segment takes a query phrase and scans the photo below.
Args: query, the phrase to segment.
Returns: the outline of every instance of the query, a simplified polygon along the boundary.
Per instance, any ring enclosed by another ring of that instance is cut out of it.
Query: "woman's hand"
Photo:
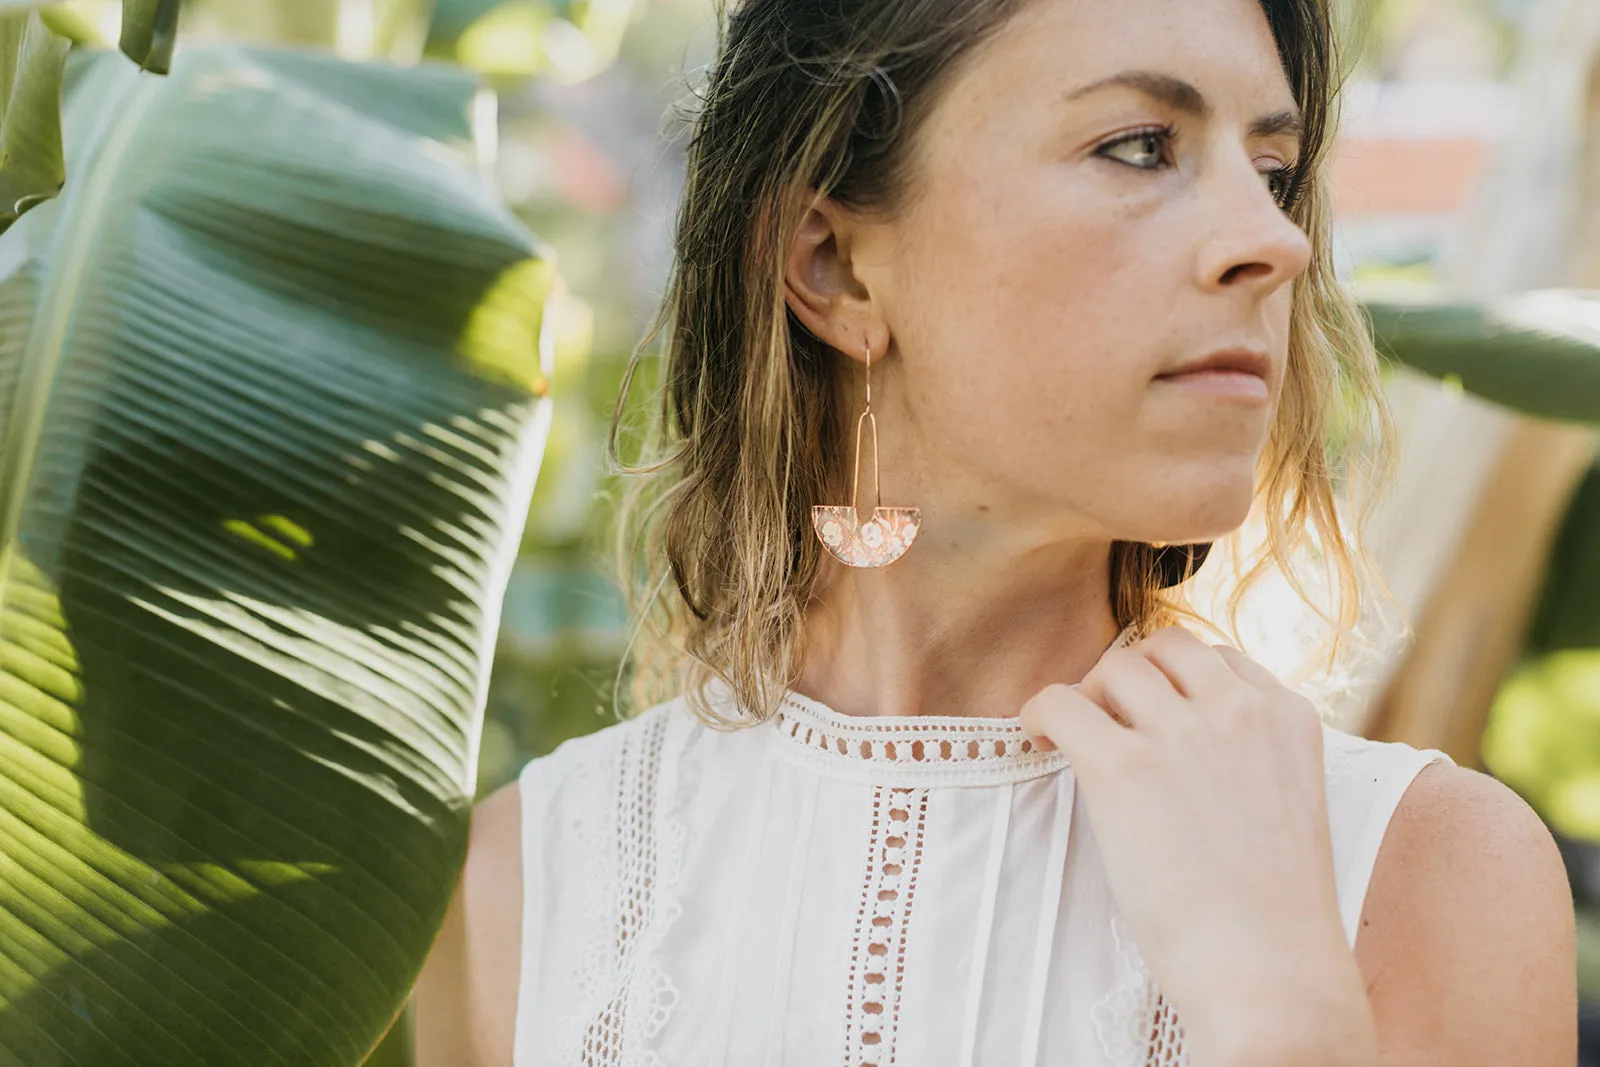
[[[1172,625],[1129,647],[1109,649],[1078,687],[1053,683],[1031,698],[1021,710],[1023,724],[1039,746],[1063,751],[1082,790],[1110,889],[1142,955],[1194,1042],[1196,1023],[1234,1023],[1231,1005],[1254,1004],[1303,1019],[1336,1001],[1347,1007],[1352,977],[1365,1007],[1365,994],[1339,920],[1324,780],[1321,721],[1313,704],[1234,647],[1209,644]]]

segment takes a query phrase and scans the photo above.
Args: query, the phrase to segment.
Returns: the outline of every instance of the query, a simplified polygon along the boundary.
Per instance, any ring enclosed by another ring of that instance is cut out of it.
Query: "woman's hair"
[[[891,218],[915,196],[915,134],[962,63],[1030,0],[746,0],[731,11],[717,3],[718,54],[694,113],[670,277],[658,314],[631,357],[614,410],[606,454],[613,470],[629,477],[616,518],[615,565],[633,625],[623,669],[632,664],[631,714],[683,691],[696,715],[711,726],[741,725],[767,718],[799,671],[804,652],[803,615],[821,559],[811,506],[842,499],[850,456],[842,453],[840,357],[801,324],[784,302],[783,270],[798,223],[816,194]],[[1162,590],[1148,543],[1116,542],[1111,559],[1112,603],[1120,624],[1143,633],[1186,617],[1237,641],[1239,604],[1246,589],[1274,565],[1328,626],[1327,665],[1356,634],[1364,592],[1385,587],[1360,544],[1359,531],[1393,463],[1392,426],[1366,318],[1334,278],[1324,175],[1338,76],[1328,0],[1260,0],[1305,125],[1292,216],[1311,238],[1314,256],[1294,285],[1286,382],[1258,472],[1256,500],[1266,539],[1247,559],[1235,531],[1225,556],[1239,575],[1226,607],[1227,632],[1188,603],[1182,586]],[[632,379],[648,346],[660,337],[661,392],[643,433],[646,462],[626,467],[617,449]],[[1336,480],[1358,474],[1370,479],[1353,531],[1345,533],[1336,510]],[[1332,605],[1318,605],[1286,562],[1304,549],[1321,564]],[[746,715],[731,721],[714,712],[702,689],[715,676],[728,686]]]

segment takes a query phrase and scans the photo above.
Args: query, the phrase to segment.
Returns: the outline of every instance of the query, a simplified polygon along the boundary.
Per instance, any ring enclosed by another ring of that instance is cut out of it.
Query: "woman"
[[[1330,418],[1340,394],[1386,428],[1371,342],[1331,274],[1324,176],[1335,68],[1325,0],[745,0],[730,17],[695,126],[664,325],[663,459],[638,470],[618,550],[660,639],[636,658],[640,713],[538,758],[477,809],[463,882],[418,988],[417,1040],[423,1065],[1176,1065],[1572,1064],[1575,1054],[1574,917],[1559,855],[1536,815],[1499,783],[1434,751],[1366,741],[1324,726],[1312,703],[1236,650],[1180,627],[1190,550],[1237,532],[1255,505],[1267,517],[1274,560],[1315,543],[1341,594],[1325,610],[1335,651],[1353,634],[1370,569],[1334,517]],[[869,445],[876,477],[860,512],[859,460]]]

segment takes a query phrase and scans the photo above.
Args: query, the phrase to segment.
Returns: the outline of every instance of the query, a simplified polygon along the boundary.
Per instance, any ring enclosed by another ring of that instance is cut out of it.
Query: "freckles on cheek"
[[[1150,367],[1164,359],[1174,303],[1162,298],[1155,264],[1129,242],[1129,227],[1116,221],[1048,218],[1035,211],[1026,227],[1019,227],[1010,248],[1006,282],[993,286],[998,314],[1009,343],[1030,349],[1028,381],[1017,383],[1041,415],[1056,413],[1045,421],[1055,432],[1104,441],[1120,440],[1127,427],[1137,423]]]
[[[996,271],[1009,283],[1025,288],[1030,294],[1061,295],[1139,282],[1148,265],[1148,230],[1131,205],[1097,187],[1092,173],[1056,165],[1020,169],[1013,180],[987,184],[983,215],[973,221],[986,231],[989,245],[996,253]]]
[[[1129,247],[1126,229],[1100,221],[1053,218],[1037,210],[1020,214],[1006,241],[997,288],[1031,316],[1047,315],[1056,319],[1059,327],[1085,339],[1102,335],[1110,328],[1126,329],[1138,321],[1120,321],[1137,307],[1139,315],[1147,316],[1157,311],[1147,262]]]
[[[938,169],[925,190],[922,210],[908,230],[907,264],[917,280],[905,294],[914,304],[904,306],[911,334],[936,334],[938,342],[991,345],[1002,351],[1033,350],[1046,370],[1052,363],[1062,371],[1050,377],[1065,381],[1097,369],[1093,363],[1122,353],[1137,342],[1138,332],[1164,302],[1156,298],[1148,231],[1127,205],[1056,167],[996,166],[993,157],[975,152]],[[1110,381],[1099,381],[1095,391],[1113,389]]]

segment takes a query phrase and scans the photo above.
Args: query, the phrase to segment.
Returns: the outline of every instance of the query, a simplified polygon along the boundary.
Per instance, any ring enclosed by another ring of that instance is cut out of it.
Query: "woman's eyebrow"
[[[1130,69],[1096,80],[1065,94],[1062,100],[1071,101],[1108,87],[1127,87],[1148,95],[1178,110],[1204,120],[1209,119],[1213,112],[1210,102],[1192,83],[1172,75],[1153,71]],[[1287,135],[1299,139],[1303,130],[1302,118],[1297,110],[1283,110],[1258,117],[1250,125],[1248,133],[1256,137]]]

